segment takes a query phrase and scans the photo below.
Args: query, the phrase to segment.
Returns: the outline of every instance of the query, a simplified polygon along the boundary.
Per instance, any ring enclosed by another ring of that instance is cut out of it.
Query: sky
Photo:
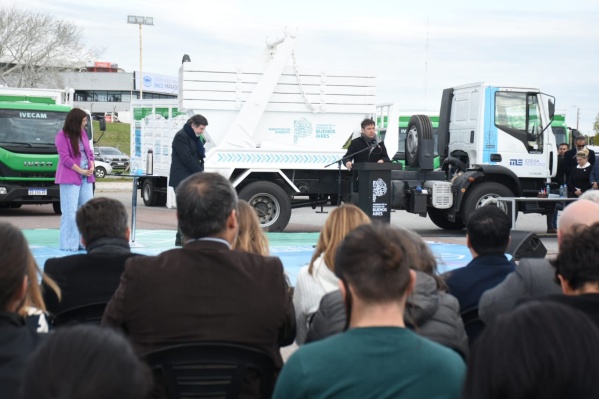
[[[46,12],[79,25],[86,45],[103,51],[97,60],[113,62],[129,72],[139,69],[139,26],[127,24],[127,14],[154,17],[154,26],[142,27],[143,72],[177,76],[183,54],[190,54],[191,60],[230,65],[244,65],[256,63],[262,59],[266,43],[282,37],[286,31],[298,35],[295,52],[298,67],[348,68],[372,71],[377,78],[377,102],[397,102],[406,110],[439,111],[442,89],[468,83],[482,81],[492,85],[534,87],[556,97],[556,110],[567,113],[569,125],[588,135],[593,134],[593,124],[599,112],[599,0],[504,0],[500,1],[468,0],[368,0],[304,0],[298,1],[276,0],[105,0],[98,2],[67,0],[22,0],[13,4],[18,8]],[[1,0],[0,5],[11,5],[10,0]]]

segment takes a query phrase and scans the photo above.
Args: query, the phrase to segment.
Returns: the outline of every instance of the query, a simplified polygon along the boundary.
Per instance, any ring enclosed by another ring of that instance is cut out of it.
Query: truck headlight
[[[7,195],[7,188],[5,187],[0,187],[0,195]]]

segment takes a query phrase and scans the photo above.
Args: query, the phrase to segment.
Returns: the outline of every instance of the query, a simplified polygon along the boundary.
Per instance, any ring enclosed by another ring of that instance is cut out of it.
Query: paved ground
[[[465,245],[465,231],[445,231],[436,227],[429,219],[402,211],[392,212],[391,221],[392,225],[400,226],[413,230],[429,241],[460,244]],[[19,209],[0,209],[0,218],[9,221],[22,229],[59,228],[60,217],[53,212],[50,204],[39,206],[24,206]],[[163,207],[146,207],[143,203],[138,193],[138,202],[136,224],[137,229],[158,230],[176,230],[176,210]],[[321,209],[302,208],[293,210],[290,222],[285,232],[318,232],[326,220],[327,213],[318,213]],[[550,255],[555,254],[557,250],[557,244],[556,235],[546,235],[545,216],[533,214],[520,214],[515,228],[537,234]],[[105,179],[97,184],[95,196],[100,195],[118,199],[127,205],[129,213],[131,211],[132,194],[131,196],[132,185],[130,181]],[[332,207],[324,207],[325,212],[330,211]]]

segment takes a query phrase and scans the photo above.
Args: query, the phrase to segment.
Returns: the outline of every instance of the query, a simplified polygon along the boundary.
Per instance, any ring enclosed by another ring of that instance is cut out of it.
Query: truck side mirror
[[[553,99],[548,99],[548,104],[549,118],[552,119],[554,118],[555,110],[555,105]]]
[[[99,121],[99,130],[103,132],[106,131],[106,122],[105,118],[99,118],[98,123]]]

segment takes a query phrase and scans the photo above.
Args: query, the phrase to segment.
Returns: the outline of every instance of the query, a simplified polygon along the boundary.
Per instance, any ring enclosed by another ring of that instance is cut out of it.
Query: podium
[[[391,202],[391,170],[401,170],[403,166],[399,163],[358,163],[353,165],[352,188],[353,192],[357,191],[358,195],[357,201],[352,201],[356,205],[370,217],[373,222],[375,221],[388,223],[390,222]]]

